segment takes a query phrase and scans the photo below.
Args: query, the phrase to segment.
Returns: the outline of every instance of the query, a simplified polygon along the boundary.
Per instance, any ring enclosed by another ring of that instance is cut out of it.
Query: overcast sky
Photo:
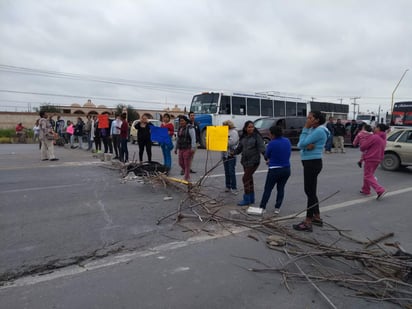
[[[321,101],[352,103],[351,97],[359,97],[360,111],[378,111],[379,104],[384,112],[390,109],[391,95],[406,69],[412,69],[412,1],[408,0],[334,0],[299,1],[261,0],[181,0],[118,0],[114,1],[96,0],[83,1],[71,0],[0,0],[0,110],[20,110],[43,103],[60,104],[85,103],[89,97],[95,104],[113,106],[119,103],[159,109],[176,105],[182,108],[189,105],[193,94],[206,90],[217,90],[251,92],[260,91],[276,91],[283,94]],[[395,93],[395,101],[412,100],[412,72],[408,71]]]

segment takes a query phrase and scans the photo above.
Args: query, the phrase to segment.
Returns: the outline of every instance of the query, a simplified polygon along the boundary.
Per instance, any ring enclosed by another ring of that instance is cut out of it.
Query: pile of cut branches
[[[412,308],[412,255],[404,250],[398,242],[381,243],[395,235],[390,232],[375,239],[360,240],[345,231],[325,222],[323,228],[320,233],[305,233],[293,231],[290,224],[285,225],[284,223],[299,216],[304,210],[296,214],[285,217],[270,216],[266,217],[257,217],[248,215],[245,211],[240,211],[242,218],[231,218],[220,211],[224,205],[223,201],[206,194],[202,184],[209,173],[219,165],[217,164],[202,177],[198,182],[191,184],[183,181],[178,185],[175,180],[171,179],[164,174],[155,175],[157,182],[161,182],[166,187],[171,186],[181,189],[182,183],[187,189],[185,197],[178,205],[178,209],[158,219],[157,224],[161,223],[164,219],[174,217],[176,223],[184,218],[194,218],[200,222],[205,223],[212,222],[221,224],[240,225],[267,236],[266,244],[268,248],[284,253],[287,258],[278,266],[273,267],[266,265],[262,268],[247,268],[251,272],[277,272],[282,275],[285,286],[289,289],[289,281],[299,281],[303,280],[311,284],[332,308],[336,308],[332,301],[322,290],[320,284],[331,282],[353,291],[350,296],[376,301],[387,301],[405,308]]]

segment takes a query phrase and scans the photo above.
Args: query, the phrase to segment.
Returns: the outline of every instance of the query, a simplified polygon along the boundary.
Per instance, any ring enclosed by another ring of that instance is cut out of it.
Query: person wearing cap
[[[175,154],[179,153],[178,156],[179,160],[179,164],[183,171],[185,181],[190,181],[190,171],[191,161],[193,157],[193,153],[195,152],[196,148],[196,140],[195,129],[190,125],[190,120],[185,116],[179,116],[179,129],[177,135],[177,139],[176,143]]]
[[[222,152],[222,158],[224,167],[225,175],[225,192],[230,192],[236,195],[238,193],[237,188],[236,175],[235,171],[236,165],[236,157],[234,153],[239,141],[239,136],[234,124],[231,120],[227,120],[222,123],[223,126],[228,126],[229,130],[228,133],[228,142],[227,151]]]

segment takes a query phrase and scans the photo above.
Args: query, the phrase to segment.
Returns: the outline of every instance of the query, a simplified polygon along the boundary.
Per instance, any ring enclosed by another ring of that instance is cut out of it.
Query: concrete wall
[[[37,119],[39,119],[39,113],[21,112],[0,112],[0,129],[6,129],[15,128],[17,124],[21,122],[23,126],[29,129],[32,129]],[[147,110],[137,110],[139,115],[148,114],[154,119],[159,119],[159,116],[167,112],[173,117],[183,114],[183,111],[169,111]],[[86,120],[86,114],[60,114],[65,121],[70,120],[75,122],[79,116]],[[54,114],[53,118],[56,122],[58,114]]]

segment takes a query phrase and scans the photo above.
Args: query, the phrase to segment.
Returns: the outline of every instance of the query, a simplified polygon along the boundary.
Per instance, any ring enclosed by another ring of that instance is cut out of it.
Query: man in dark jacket
[[[334,126],[334,135],[333,140],[335,151],[335,152],[339,152],[345,153],[344,146],[344,138],[346,131],[345,126],[341,123],[341,119],[337,119],[337,121],[335,125]]]
[[[329,120],[327,124],[326,123],[326,128],[329,130],[330,134],[328,137],[327,142],[326,140],[325,149],[326,153],[331,153],[332,146],[334,133],[334,121],[333,117],[329,117]]]

